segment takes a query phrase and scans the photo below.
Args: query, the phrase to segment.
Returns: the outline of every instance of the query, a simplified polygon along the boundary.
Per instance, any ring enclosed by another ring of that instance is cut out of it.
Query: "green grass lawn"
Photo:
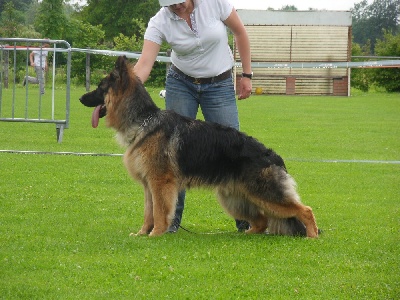
[[[304,203],[312,207],[323,234],[317,240],[263,235],[250,236],[235,232],[234,221],[221,210],[211,190],[189,190],[182,225],[194,233],[183,230],[157,238],[129,237],[129,233],[139,231],[143,218],[143,190],[128,177],[119,156],[94,156],[0,153],[0,299],[391,299],[398,299],[400,295],[400,236],[399,232],[400,210],[399,200],[400,174],[400,135],[400,94],[364,93],[355,91],[352,97],[256,96],[238,103],[242,130],[274,149],[285,159],[289,171],[296,180]],[[57,144],[55,124],[32,124],[0,122],[0,150],[24,150],[57,152],[124,153],[113,139],[114,132],[104,126],[104,119],[96,130],[90,126],[91,109],[81,106],[78,99],[85,89],[74,88],[71,92],[70,128],[65,130],[62,144]],[[163,100],[158,97],[159,89],[148,89],[161,108]],[[63,105],[63,97],[57,99],[57,105]]]

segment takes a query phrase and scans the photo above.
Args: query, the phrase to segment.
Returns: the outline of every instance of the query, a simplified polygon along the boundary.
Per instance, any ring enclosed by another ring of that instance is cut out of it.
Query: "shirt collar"
[[[165,10],[168,17],[174,20],[178,20],[181,18],[178,16],[170,10],[169,9],[168,7],[163,7],[164,11]],[[204,0],[193,0],[194,6],[194,8],[193,13],[201,3]]]

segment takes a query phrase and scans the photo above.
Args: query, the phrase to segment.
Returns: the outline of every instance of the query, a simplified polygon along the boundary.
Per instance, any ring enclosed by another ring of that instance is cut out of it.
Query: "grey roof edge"
[[[301,26],[346,26],[348,27],[352,25],[352,16],[351,11],[280,11],[258,10],[254,10],[238,9],[237,11],[244,25],[264,25]]]

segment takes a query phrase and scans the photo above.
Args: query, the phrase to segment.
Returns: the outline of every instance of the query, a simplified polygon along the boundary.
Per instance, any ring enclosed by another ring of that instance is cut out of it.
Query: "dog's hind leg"
[[[221,205],[227,213],[237,220],[244,220],[248,221],[250,225],[250,229],[246,230],[246,233],[264,233],[266,229],[268,224],[268,220],[265,215],[261,212],[260,208],[248,200],[246,196],[238,192],[233,192],[229,189],[225,187],[226,188],[218,188],[217,193],[218,199]]]
[[[305,225],[296,218],[279,218],[271,217],[271,215],[268,219],[268,230],[269,234],[276,235],[300,236],[306,236],[306,229]]]
[[[274,166],[262,170],[255,182],[263,183],[256,185],[251,181],[245,183],[246,188],[250,197],[249,199],[263,211],[271,220],[268,225],[272,226],[272,233],[293,235],[293,233],[301,233],[301,223],[304,224],[307,237],[318,237],[318,230],[314,215],[311,208],[302,204],[299,196],[296,190],[296,184],[293,178],[282,167]],[[276,224],[273,219],[285,219]]]
[[[153,229],[154,227],[153,208],[153,204],[152,195],[150,190],[145,184],[144,189],[145,198],[144,211],[144,222],[142,227],[138,233],[135,235],[146,235],[150,233]]]
[[[286,219],[293,218],[293,217],[304,224],[306,228],[306,233],[307,237],[314,238],[318,236],[318,230],[315,218],[313,213],[311,207],[301,204],[303,203],[295,202],[280,204],[268,202],[269,203],[265,203],[266,211],[274,217],[279,218]]]

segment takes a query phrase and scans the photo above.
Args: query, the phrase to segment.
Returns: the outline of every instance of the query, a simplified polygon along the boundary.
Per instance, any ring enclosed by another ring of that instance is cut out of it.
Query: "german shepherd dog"
[[[127,147],[123,160],[130,175],[143,185],[145,197],[144,214],[144,223],[137,235],[159,236],[166,232],[174,215],[178,193],[181,189],[203,186],[215,188],[220,204],[233,218],[248,221],[251,227],[245,233],[264,233],[267,229],[270,234],[306,236],[312,238],[318,237],[318,228],[311,208],[302,204],[296,189],[296,182],[287,172],[282,158],[272,150],[267,148],[255,139],[234,129],[217,124],[187,118],[172,111],[159,109],[155,104],[134,71],[126,57],[122,56],[117,59],[114,70],[103,79],[95,90],[84,95],[80,99],[81,103],[88,107],[96,107],[92,116],[92,125],[96,128],[100,117],[106,116],[106,124],[116,130],[118,142]]]

